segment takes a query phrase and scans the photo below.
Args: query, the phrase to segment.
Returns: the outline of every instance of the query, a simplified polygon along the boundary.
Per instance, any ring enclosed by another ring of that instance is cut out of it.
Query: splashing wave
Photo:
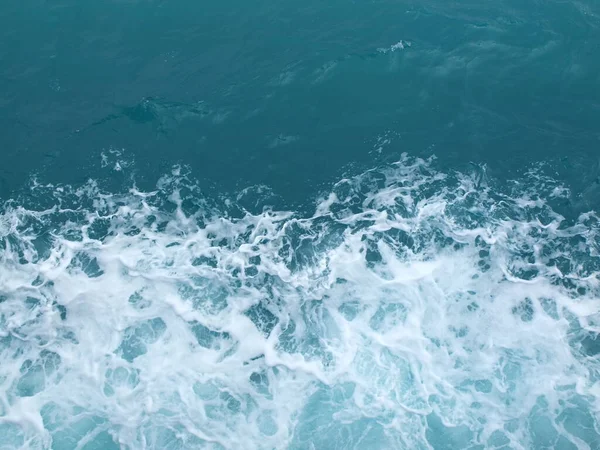
[[[1,448],[58,449],[287,449],[600,448],[599,400],[600,308],[600,221],[593,211],[568,220],[558,212],[569,191],[535,170],[500,190],[479,175],[440,172],[434,161],[404,156],[399,162],[338,182],[308,218],[290,211],[246,211],[238,201],[211,202],[180,172],[161,178],[154,193],[132,189],[123,194],[104,192],[93,181],[79,188],[34,185],[29,201],[9,201],[0,211],[0,420]]]

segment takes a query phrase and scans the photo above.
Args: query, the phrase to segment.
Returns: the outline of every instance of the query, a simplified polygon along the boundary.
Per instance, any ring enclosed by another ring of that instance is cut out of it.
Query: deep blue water
[[[600,5],[594,1],[295,1],[24,0],[0,4],[0,449],[553,449],[600,449],[600,109]]]

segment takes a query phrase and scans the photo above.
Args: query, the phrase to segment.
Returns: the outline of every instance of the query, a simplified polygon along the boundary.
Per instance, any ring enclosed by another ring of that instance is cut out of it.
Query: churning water
[[[337,182],[328,194],[315,201],[312,215],[260,207],[268,195],[259,188],[243,191],[238,198],[205,199],[185,170],[176,167],[150,191],[104,192],[92,181],[80,186],[45,186],[32,182],[30,198],[6,203],[2,211],[0,377],[3,448],[103,449],[124,448],[181,449],[206,448],[280,449],[598,448],[600,444],[598,363],[600,322],[598,307],[600,260],[600,219],[590,212],[568,220],[560,214],[570,192],[535,168],[499,190],[482,170],[466,173],[439,171],[435,161],[404,156],[398,161]]]

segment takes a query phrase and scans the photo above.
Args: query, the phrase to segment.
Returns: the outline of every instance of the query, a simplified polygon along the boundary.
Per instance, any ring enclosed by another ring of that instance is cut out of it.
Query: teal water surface
[[[0,449],[599,449],[600,439],[600,5],[589,1],[294,1],[25,0],[0,6]]]

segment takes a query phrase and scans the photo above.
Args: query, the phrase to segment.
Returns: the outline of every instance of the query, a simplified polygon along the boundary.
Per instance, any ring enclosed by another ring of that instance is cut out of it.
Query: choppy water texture
[[[121,449],[375,450],[384,449],[600,449],[600,59],[595,58],[600,40],[600,11],[595,2],[389,2],[203,2],[178,1],[26,2],[0,4],[0,353],[0,449],[104,450]]]

